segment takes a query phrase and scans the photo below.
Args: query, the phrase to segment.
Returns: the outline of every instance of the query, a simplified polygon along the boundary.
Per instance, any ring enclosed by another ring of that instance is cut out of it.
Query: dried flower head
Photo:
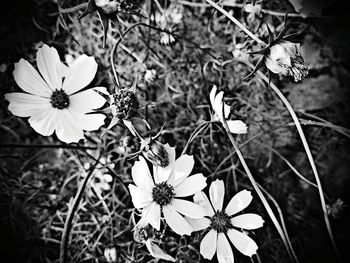
[[[151,138],[150,138],[143,140],[141,146],[142,152],[145,158],[151,162],[154,165],[165,167],[169,165],[169,155],[165,148],[163,144],[156,140]]]
[[[111,109],[113,116],[121,120],[122,119],[128,119],[136,115],[137,110],[139,106],[139,103],[137,98],[135,94],[132,90],[125,88],[121,88],[123,89],[120,89],[114,94],[110,96],[111,104]]]

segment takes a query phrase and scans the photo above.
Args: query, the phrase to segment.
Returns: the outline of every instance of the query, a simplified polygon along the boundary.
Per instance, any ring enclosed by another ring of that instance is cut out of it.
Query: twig
[[[95,163],[87,175],[82,184],[78,190],[74,198],[72,206],[70,206],[67,217],[65,222],[64,229],[61,240],[60,253],[60,263],[66,263],[67,261],[67,254],[69,237],[72,226],[72,222],[74,218],[74,215],[78,207],[85,188],[94,170],[99,162],[99,160],[95,162]]]

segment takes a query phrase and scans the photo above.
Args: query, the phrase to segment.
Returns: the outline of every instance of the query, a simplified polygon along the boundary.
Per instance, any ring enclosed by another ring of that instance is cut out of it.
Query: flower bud
[[[274,73],[283,75],[288,76],[293,76],[295,82],[301,81],[305,77],[308,75],[308,68],[304,64],[303,58],[299,52],[300,44],[296,44],[288,41],[282,40],[271,46],[265,60],[265,63],[268,69]]]
[[[165,167],[169,165],[169,155],[164,146],[164,145],[157,141],[150,138],[145,140],[143,143],[144,144],[142,152],[146,159],[148,159],[153,165],[158,166]]]
[[[110,96],[111,100],[111,108],[113,116],[117,117],[119,119],[129,119],[129,118],[134,116],[137,111],[139,104],[138,100],[135,94],[130,90],[125,88],[121,88],[123,89],[118,90],[118,92]]]
[[[104,253],[105,258],[108,263],[113,263],[117,261],[117,252],[115,247],[108,247],[110,248],[105,248]]]

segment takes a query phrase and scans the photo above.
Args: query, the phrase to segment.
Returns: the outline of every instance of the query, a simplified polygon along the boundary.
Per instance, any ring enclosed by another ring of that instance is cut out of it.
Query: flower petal
[[[78,125],[67,109],[63,109],[58,111],[58,115],[56,129],[56,134],[59,140],[68,143],[74,142],[78,142],[79,140],[84,138],[84,134],[82,128],[78,126]]]
[[[209,190],[210,199],[211,203],[213,206],[215,211],[220,211],[222,210],[225,192],[224,184],[222,180],[218,180],[218,179],[213,182],[212,182],[210,187]]]
[[[62,86],[62,75],[60,74],[61,70],[61,63],[57,50],[53,47],[49,47],[49,46],[45,44],[40,48],[38,49],[36,57],[37,65],[40,72],[44,79],[48,85],[52,90],[60,90]]]
[[[150,205],[142,209],[142,216],[139,222],[140,222],[140,225],[142,225],[146,226],[148,223],[152,225],[152,227],[159,231],[160,229],[160,219],[161,209],[158,203],[152,202]]]
[[[32,65],[27,61],[23,59],[19,59],[21,60],[17,63],[15,63],[15,69],[13,73],[14,77],[14,78],[17,84],[22,90],[31,94],[49,98],[51,96],[52,92],[51,88],[48,85],[42,78]]]
[[[242,190],[233,197],[230,201],[225,210],[226,213],[230,216],[235,214],[241,211],[247,207],[251,202],[253,197],[252,198],[251,192],[246,190]]]
[[[76,122],[76,124],[78,124],[80,128],[86,131],[93,131],[98,130],[103,124],[104,126],[104,121],[106,117],[104,114],[87,114],[73,111],[73,110],[69,108],[68,110]]]
[[[148,193],[152,193],[152,188],[153,190],[154,185],[148,166],[145,160],[142,156],[139,156],[139,161],[135,161],[135,162],[132,168],[132,176],[133,180],[138,187],[142,189],[146,192]]]
[[[194,202],[202,207],[206,210],[208,216],[212,216],[216,213],[215,212],[207,196],[204,192],[199,192],[194,195]]]
[[[70,96],[69,97],[70,103],[70,107],[71,107],[78,111],[85,113],[90,112],[94,109],[96,109],[100,108],[104,105],[106,101],[102,96],[92,89],[90,89],[75,94]]]
[[[206,217],[206,211],[200,206],[192,202],[185,200],[174,198],[171,204],[178,212],[188,217],[193,218],[203,218],[205,215]]]
[[[146,246],[148,249],[150,253],[154,258],[163,259],[168,261],[175,262],[176,260],[172,257],[164,252],[161,248],[152,242],[151,241],[149,238],[146,242]]]
[[[251,230],[259,228],[263,226],[264,221],[261,216],[260,216],[256,214],[249,213],[245,214],[239,215],[231,219],[231,221],[232,225],[238,228],[246,229],[247,230]]]
[[[224,233],[220,233],[218,234],[217,249],[217,254],[218,262],[221,263],[234,263],[234,259],[232,249]]]
[[[210,219],[203,217],[205,218],[196,219],[188,217],[185,217],[186,221],[190,224],[194,232],[195,231],[199,231],[205,229],[209,227],[211,222]]]
[[[206,187],[206,177],[203,176],[203,174],[199,173],[188,177],[181,183],[176,186],[175,185],[174,192],[176,197],[184,197],[192,195],[202,190]]]
[[[218,234],[216,230],[211,229],[204,237],[201,242],[200,247],[200,252],[203,257],[210,260],[212,259],[217,249],[217,238]]]
[[[25,93],[9,93],[5,94],[5,99],[9,101],[10,104],[9,104],[8,108],[11,113],[16,116],[23,117],[27,117],[31,116],[36,113],[47,109],[48,108],[52,107],[49,99]]]
[[[223,119],[223,114],[222,110],[223,104],[223,100],[222,102],[223,98],[224,92],[222,91],[218,93],[215,98],[214,103],[214,110],[216,113],[220,121],[224,120]]]
[[[176,233],[180,235],[190,235],[192,231],[192,229],[188,222],[179,214],[173,206],[169,205],[163,207],[163,211],[164,217],[167,223],[172,230]]]
[[[168,183],[174,186],[175,186],[183,182],[188,176],[191,172],[193,168],[194,164],[194,160],[192,155],[185,155],[187,154],[180,156],[175,162],[173,171],[168,181]]]
[[[135,207],[136,208],[140,209],[145,207],[151,204],[153,200],[151,193],[148,193],[144,191],[135,185],[129,184],[128,186],[132,199],[132,201]]]
[[[158,183],[164,182],[168,180],[171,173],[174,167],[175,161],[175,147],[170,147],[170,145],[169,144],[165,144],[164,147],[167,152],[168,152],[169,160],[169,165],[165,167],[157,166],[153,166],[153,171],[155,182]]]
[[[231,109],[231,108],[228,104],[224,103],[224,111],[225,119],[229,116]]]
[[[94,57],[90,57],[84,54],[83,54],[73,62],[69,69],[66,79],[64,81],[62,89],[66,91],[68,95],[74,94],[76,92],[87,86],[94,78],[96,74],[97,70],[97,64]]]
[[[249,237],[245,234],[234,229],[230,229],[227,233],[228,236],[233,245],[243,254],[250,257],[255,254],[258,248],[258,247],[254,241]]]
[[[228,119],[227,124],[231,133],[238,134],[246,134],[248,129],[246,124],[243,121],[239,120],[229,120]]]
[[[44,136],[48,136],[52,135],[56,127],[57,121],[57,109],[56,109],[52,107],[47,107],[46,109],[33,114],[29,119],[28,121],[33,129],[38,133]]]
[[[215,103],[215,96],[217,91],[217,87],[218,86],[214,85],[211,90],[210,95],[210,101],[211,105],[215,112],[215,107],[214,109]]]

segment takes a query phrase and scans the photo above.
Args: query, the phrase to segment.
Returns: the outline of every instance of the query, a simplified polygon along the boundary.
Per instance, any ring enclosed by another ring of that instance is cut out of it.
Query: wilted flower
[[[84,137],[83,130],[90,131],[97,130],[100,126],[104,124],[105,115],[101,114],[87,114],[98,108],[103,106],[106,100],[92,89],[85,90],[80,92],[79,91],[88,85],[93,79],[97,70],[97,64],[94,58],[84,55],[81,56],[71,64],[69,68],[60,61],[57,50],[44,44],[37,52],[37,66],[41,75],[39,74],[29,62],[23,59],[15,64],[14,77],[16,82],[25,93],[9,93],[4,96],[10,102],[9,109],[14,115],[21,117],[30,117],[28,121],[32,128],[37,132],[45,136],[49,136],[56,132],[58,139],[66,143],[77,142]],[[94,88],[101,91],[107,92],[105,88]]]
[[[157,71],[154,69],[147,69],[145,73],[144,78],[147,83],[153,83],[156,79],[157,75]]]
[[[104,253],[105,258],[108,263],[113,263],[117,261],[117,252],[115,247],[108,247],[110,248],[105,248]]]
[[[214,85],[210,93],[210,101],[213,108],[215,114],[214,116],[214,120],[219,121],[223,123],[225,117],[225,119],[229,116],[230,110],[230,106],[226,104],[223,102],[223,98],[224,92],[222,91],[217,94],[216,95],[217,89],[218,88]],[[245,123],[240,120],[226,120],[227,124],[231,133],[239,134],[243,134],[247,133],[247,127]],[[223,111],[222,107],[224,107],[224,114],[225,116],[223,116]]]
[[[270,47],[265,59],[265,64],[269,70],[274,73],[283,75],[287,76],[289,75],[294,77],[294,81],[298,82],[308,75],[308,68],[304,64],[303,58],[299,52],[300,44],[298,44],[283,40],[281,40],[275,44]]]
[[[220,180],[215,180],[211,185],[209,191],[210,201],[205,193],[201,192],[194,195],[194,202],[206,209],[207,217],[200,219],[185,218],[191,225],[194,231],[198,231],[208,228],[211,230],[204,236],[200,245],[200,252],[204,258],[211,260],[216,252],[219,263],[234,263],[234,258],[233,253],[230,245],[227,236],[233,245],[243,254],[250,257],[255,254],[258,248],[256,244],[248,235],[235,229],[240,229],[251,230],[259,228],[263,226],[264,221],[259,215],[253,214],[242,214],[235,216],[249,205],[252,200],[252,196],[250,192],[246,190],[241,191],[232,198],[226,208],[227,209],[223,209],[223,204],[225,192],[224,182]]]
[[[300,33],[293,34],[283,37],[283,29],[275,39],[274,36],[269,26],[267,25],[269,36],[269,42],[267,46],[260,50],[256,51],[250,52],[250,54],[259,54],[263,55],[257,64],[254,69],[245,79],[246,79],[253,75],[260,67],[264,65],[272,72],[276,74],[280,74],[286,76],[293,76],[296,83],[301,80],[308,75],[308,68],[304,65],[304,61],[299,51],[301,45],[286,40]]]
[[[128,120],[139,115],[137,111],[139,106],[139,102],[133,90],[126,88],[120,88],[122,89],[117,89],[116,93],[109,96],[110,104],[109,109],[112,113],[113,117],[109,125],[106,130],[103,134],[109,130],[119,122],[123,121],[127,127],[129,123],[123,120]]]
[[[141,155],[138,162],[137,160],[132,168],[132,176],[133,180],[136,185],[130,184],[129,189],[134,206],[138,209],[142,209],[142,216],[140,220],[141,225],[151,224],[156,230],[160,230],[161,213],[162,211],[166,222],[173,231],[180,235],[188,235],[192,232],[192,228],[183,217],[183,215],[193,218],[202,218],[205,214],[205,210],[198,205],[186,200],[180,198],[190,196],[202,190],[206,185],[206,178],[200,173],[189,176],[192,170],[194,163],[193,156],[183,155],[175,161],[175,148],[166,144],[165,147],[169,155],[169,165],[165,167],[157,166],[153,166],[153,179],[145,160]]]
[[[163,259],[168,261],[175,262],[175,259],[169,255],[164,252],[160,247],[153,242],[153,238],[154,234],[153,228],[148,224],[145,226],[140,225],[140,223],[138,223],[135,228],[134,231],[133,236],[135,241],[139,243],[145,244],[147,248],[152,256],[159,259]]]

